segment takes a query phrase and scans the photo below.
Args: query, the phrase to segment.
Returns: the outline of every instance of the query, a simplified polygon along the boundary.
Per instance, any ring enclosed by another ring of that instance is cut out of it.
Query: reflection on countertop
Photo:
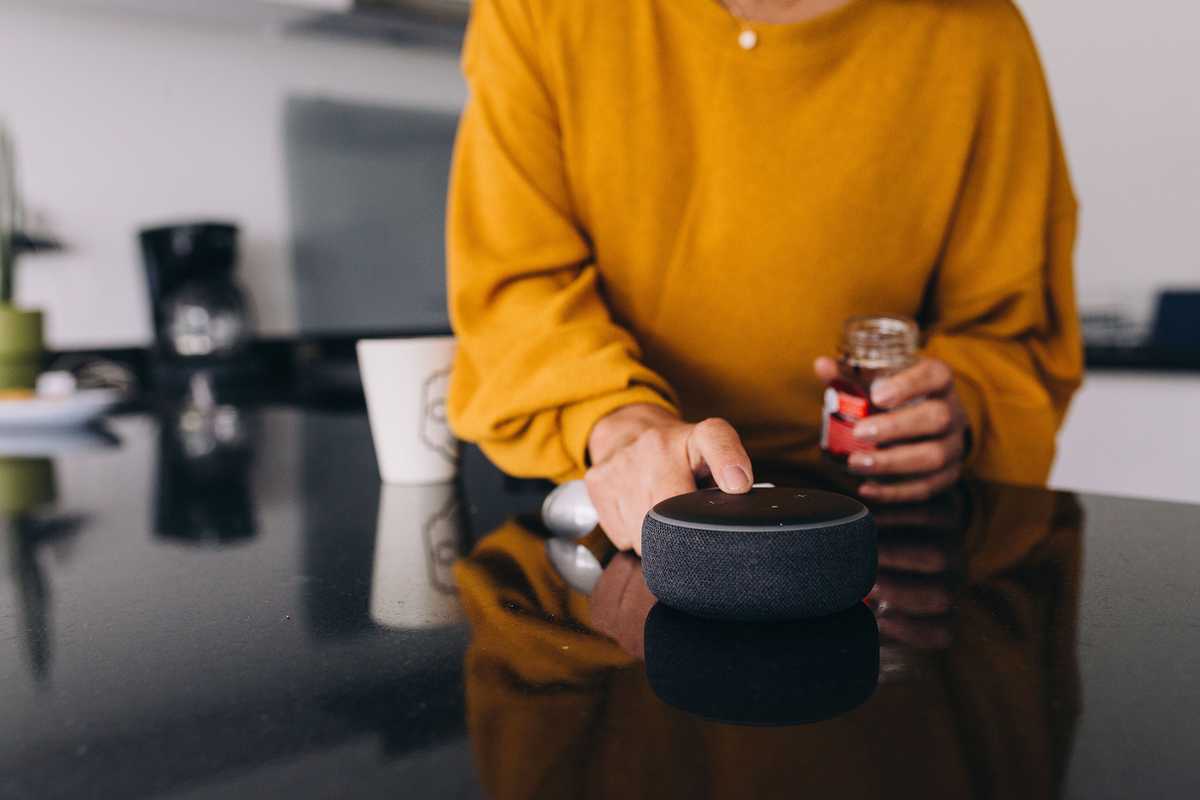
[[[9,481],[0,561],[0,724],[0,796],[493,796],[714,795],[832,786],[852,796],[921,790],[939,796],[1156,794],[1170,797],[1200,776],[1193,738],[1169,734],[1200,716],[1200,700],[1188,683],[1200,660],[1198,507],[976,484],[929,505],[876,510],[882,530],[880,584],[854,617],[808,626],[718,628],[659,609],[637,579],[637,559],[613,556],[601,534],[583,540],[589,561],[548,545],[536,514],[548,485],[503,477],[468,447],[457,483],[422,487],[380,487],[365,414],[217,405],[199,420],[171,407],[114,419],[102,442],[8,456],[22,478]],[[576,563],[572,589],[554,565]],[[1145,681],[1129,682],[1131,652]],[[821,475],[788,478],[818,486]]]
[[[215,429],[186,422],[180,413],[119,418],[112,425],[121,446],[73,452],[37,462],[53,487],[39,493],[35,509],[5,524],[7,563],[0,565],[0,642],[0,657],[0,796],[138,796],[200,790],[235,796],[264,781],[291,782],[297,771],[317,770],[306,791],[320,797],[336,794],[347,775],[323,769],[337,757],[364,760],[355,783],[365,794],[393,792],[396,773],[409,771],[434,793],[460,794],[471,774],[441,768],[446,759],[462,761],[463,711],[460,680],[464,626],[384,626],[369,614],[375,546],[390,537],[380,513],[379,488],[365,415],[227,409]],[[321,458],[326,440],[338,443]]]
[[[882,786],[903,796],[1057,796],[1062,785],[1079,703],[1075,638],[1082,518],[1073,496],[976,484],[929,506],[879,510],[881,574],[868,603],[849,613],[816,621],[744,624],[698,619],[658,605],[646,587],[637,558],[621,553],[610,559],[589,597],[571,588],[548,564],[542,535],[513,520],[485,539],[457,569],[473,636],[466,669],[468,724],[487,794],[496,798],[588,796],[599,785],[632,796],[878,796]]]
[[[0,430],[0,518],[6,525],[8,568],[14,591],[14,608],[19,612],[19,645],[26,655],[34,684],[44,687],[49,681],[52,659],[52,621],[49,616],[52,589],[44,562],[47,558],[61,564],[69,561],[73,552],[75,539],[86,522],[85,516],[58,507],[58,487],[54,458],[66,454],[115,448],[120,440],[102,426],[63,430]]]

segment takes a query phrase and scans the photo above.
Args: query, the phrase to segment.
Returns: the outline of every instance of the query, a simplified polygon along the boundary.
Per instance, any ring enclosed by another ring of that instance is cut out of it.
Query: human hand
[[[594,466],[585,474],[585,485],[598,515],[600,526],[618,549],[641,552],[641,528],[646,513],[661,500],[695,490],[699,479],[711,478],[722,491],[737,494],[748,492],[753,483],[751,463],[737,433],[727,421],[713,418],[694,424],[685,423],[664,409],[654,405],[636,404],[618,409],[600,420],[594,427],[589,439],[589,452]]]
[[[853,431],[854,438],[877,445],[877,449],[850,454],[847,465],[852,471],[869,478],[858,489],[864,497],[885,502],[910,502],[924,500],[950,486],[960,477],[966,444],[967,418],[954,388],[954,376],[948,365],[938,359],[922,358],[914,365],[896,374],[875,381],[871,388],[871,404],[886,411],[872,414],[857,423]],[[816,359],[813,370],[826,385],[838,376],[837,363],[832,359],[824,357]],[[871,476],[903,476],[903,480],[885,482],[870,480]]]

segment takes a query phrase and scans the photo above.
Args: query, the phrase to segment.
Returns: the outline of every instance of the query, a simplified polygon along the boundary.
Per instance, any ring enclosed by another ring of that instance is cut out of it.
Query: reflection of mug
[[[458,556],[460,533],[460,512],[454,483],[443,483],[418,486],[384,486],[380,496],[369,613],[376,623],[390,628],[415,629],[457,624],[463,619],[451,569]]]
[[[415,484],[447,481],[455,476],[457,465],[457,444],[449,428],[446,413],[446,397],[454,348],[454,337],[425,337],[406,339],[361,340],[356,345],[372,435],[381,477],[385,483]]]

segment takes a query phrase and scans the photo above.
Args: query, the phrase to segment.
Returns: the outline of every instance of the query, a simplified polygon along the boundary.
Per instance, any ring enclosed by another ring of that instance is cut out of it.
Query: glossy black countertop
[[[728,625],[687,618],[653,604],[635,559],[610,554],[597,537],[548,549],[535,515],[546,485],[505,479],[469,450],[458,486],[380,487],[364,415],[279,409],[231,410],[210,430],[178,416],[131,415],[113,421],[110,436],[21,443],[22,458],[0,457],[0,507],[5,508],[5,563],[0,566],[0,798],[89,797],[861,797],[1193,797],[1200,784],[1200,507],[971,483],[925,506],[880,510],[880,582],[867,604],[841,617],[812,624]],[[600,578],[593,554],[609,564]]]

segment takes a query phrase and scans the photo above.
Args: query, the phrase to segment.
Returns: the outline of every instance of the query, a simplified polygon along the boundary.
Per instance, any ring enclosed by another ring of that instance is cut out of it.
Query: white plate
[[[66,397],[36,397],[24,400],[0,400],[0,430],[20,428],[73,428],[83,426],[99,417],[121,401],[122,393],[114,389],[88,389],[78,391]]]
[[[109,450],[119,446],[120,441],[112,432],[93,426],[68,428],[34,427],[23,430],[0,427],[0,457],[15,457],[32,458],[51,457],[85,451]]]

